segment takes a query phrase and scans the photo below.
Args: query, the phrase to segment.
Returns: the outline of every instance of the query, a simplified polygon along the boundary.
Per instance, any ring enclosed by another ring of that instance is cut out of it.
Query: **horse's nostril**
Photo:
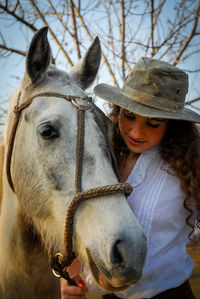
[[[121,240],[117,240],[113,246],[111,252],[111,257],[110,255],[111,263],[114,265],[119,265],[123,267],[125,264],[125,254],[124,250],[123,241]]]

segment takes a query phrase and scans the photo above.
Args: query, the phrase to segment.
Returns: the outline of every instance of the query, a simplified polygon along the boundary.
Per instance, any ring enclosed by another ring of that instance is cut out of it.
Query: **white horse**
[[[59,281],[52,273],[49,260],[52,253],[65,252],[64,236],[65,220],[69,205],[76,192],[75,188],[77,129],[77,111],[82,106],[90,107],[95,105],[89,102],[84,91],[93,81],[98,70],[101,52],[98,38],[96,38],[85,55],[79,62],[68,74],[51,65],[51,52],[47,37],[47,28],[42,28],[36,33],[31,42],[26,61],[26,71],[20,89],[12,99],[8,114],[1,151],[2,177],[0,177],[1,214],[0,219],[0,298],[13,299],[60,298]],[[111,291],[124,289],[140,279],[146,255],[146,243],[144,234],[126,201],[124,194],[120,193],[112,195],[102,195],[93,199],[84,200],[77,208],[73,224],[73,250],[85,267],[90,270],[98,286]],[[113,170],[109,148],[104,135],[95,120],[94,114],[89,109],[85,109],[85,134],[81,184],[83,190],[119,183]],[[31,99],[30,103],[22,111],[16,129],[16,135],[11,146],[13,133],[14,107],[18,103],[19,107]],[[109,131],[110,124],[107,118],[97,110],[107,131]]]

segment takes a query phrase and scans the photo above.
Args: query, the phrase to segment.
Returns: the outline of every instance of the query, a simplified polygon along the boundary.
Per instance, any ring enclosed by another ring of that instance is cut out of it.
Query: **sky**
[[[9,103],[7,101],[19,85],[24,73],[25,69],[25,59],[19,55],[15,54],[10,56],[5,59],[0,59],[0,91],[1,89],[0,98],[0,104],[7,108]],[[11,44],[16,48],[23,50],[29,46],[24,44],[24,34],[28,37],[29,41],[31,40],[33,34],[29,31],[23,34],[16,23],[14,26],[5,26],[5,20],[0,17],[0,32],[2,32],[4,36],[9,37]],[[193,75],[195,74],[189,73],[189,78],[190,88],[188,96],[191,98],[194,98],[200,96],[197,91],[196,86],[198,86],[200,81],[200,73],[197,77]],[[191,59],[189,63],[195,67],[200,60],[200,53]],[[112,84],[111,82],[107,82],[105,76],[101,78],[99,83],[103,82],[107,83]],[[96,103],[105,111],[104,106],[102,100]],[[179,66],[186,70],[190,68],[187,64],[179,65]],[[165,13],[172,13],[170,4]],[[51,46],[53,49],[54,54],[55,45],[51,42]],[[4,105],[4,100],[6,102]]]

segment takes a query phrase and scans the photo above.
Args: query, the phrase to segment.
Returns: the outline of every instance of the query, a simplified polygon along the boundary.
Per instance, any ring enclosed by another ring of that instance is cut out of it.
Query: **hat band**
[[[126,85],[123,89],[122,87],[122,94],[130,99],[135,101],[135,102],[143,104],[143,105],[158,109],[166,111],[175,112],[182,110],[184,108],[184,104],[182,103],[178,103],[174,101],[170,101],[164,98],[159,97],[145,93],[135,89],[133,89]]]

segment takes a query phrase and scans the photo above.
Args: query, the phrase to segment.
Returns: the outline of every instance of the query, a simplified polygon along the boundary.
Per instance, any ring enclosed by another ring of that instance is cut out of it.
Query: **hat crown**
[[[143,104],[152,107],[159,108],[165,110],[174,111],[174,109],[181,109],[184,104],[186,95],[188,91],[188,78],[187,74],[178,68],[171,65],[166,62],[148,58],[141,58],[135,66],[133,70],[126,79],[124,84],[122,88],[122,93],[130,98]]]

